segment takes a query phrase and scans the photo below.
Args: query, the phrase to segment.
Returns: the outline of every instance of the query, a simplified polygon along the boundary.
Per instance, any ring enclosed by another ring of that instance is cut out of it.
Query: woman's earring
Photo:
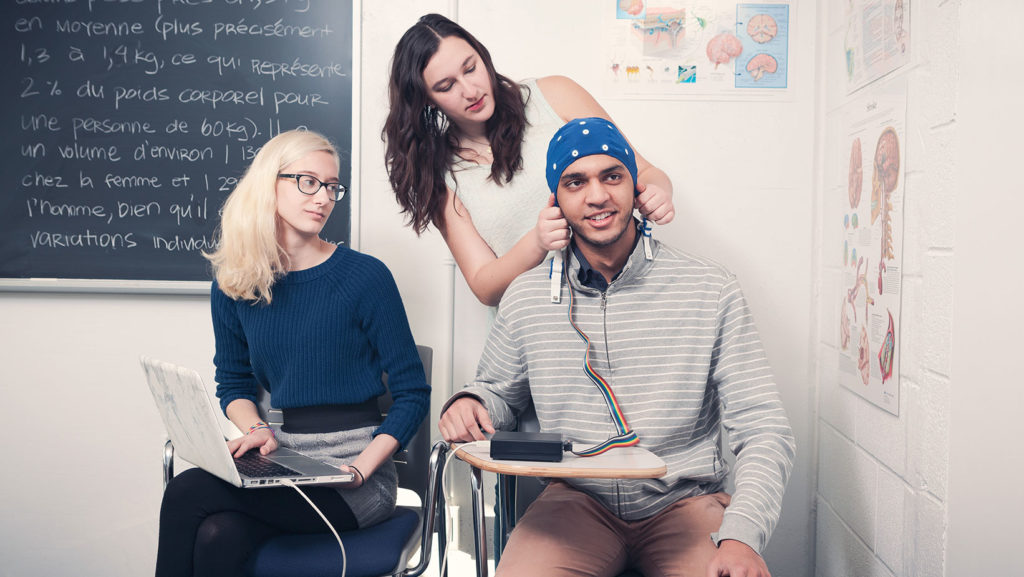
[[[434,130],[439,134],[444,133],[448,125],[448,119],[441,109],[431,104],[428,104],[423,107],[422,118],[424,125]]]

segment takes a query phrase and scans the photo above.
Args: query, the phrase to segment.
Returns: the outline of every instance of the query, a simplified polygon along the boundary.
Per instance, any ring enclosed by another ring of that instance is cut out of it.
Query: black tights
[[[267,489],[240,489],[199,469],[190,469],[173,478],[164,492],[160,515],[159,540],[156,570],[156,577],[243,576],[250,560],[261,544],[270,537],[284,533],[323,533],[329,531],[321,518],[295,490],[287,487]],[[326,516],[338,532],[357,528],[357,523],[350,508],[334,489],[323,487],[310,487],[302,489]]]

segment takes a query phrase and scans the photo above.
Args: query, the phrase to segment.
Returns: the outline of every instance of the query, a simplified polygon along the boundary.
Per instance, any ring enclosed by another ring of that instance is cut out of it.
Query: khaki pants
[[[622,521],[590,496],[560,481],[552,481],[517,523],[502,554],[496,573],[497,577],[578,576],[614,577],[628,568],[636,568],[646,577],[676,576],[705,577],[708,564],[718,550],[709,535],[719,529],[730,498],[725,492],[682,499],[651,518],[638,521]]]

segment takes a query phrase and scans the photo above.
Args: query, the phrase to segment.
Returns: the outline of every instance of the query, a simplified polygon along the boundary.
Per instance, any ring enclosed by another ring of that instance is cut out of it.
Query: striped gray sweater
[[[727,429],[730,448],[737,456],[734,493],[716,540],[736,538],[761,553],[779,518],[783,493],[794,460],[794,439],[754,323],[735,277],[717,264],[653,241],[654,260],[646,260],[639,242],[619,277],[602,293],[578,285],[579,262],[567,260],[568,278],[575,296],[573,319],[590,340],[591,366],[610,383],[629,425],[640,437],[640,445],[665,460],[668,474],[657,480],[568,479],[576,487],[592,495],[623,520],[646,519],[679,499],[722,490],[729,469],[720,452],[722,424]],[[479,365],[475,382],[452,398],[472,394],[484,401],[497,429],[515,428],[516,414],[533,400],[542,432],[561,432],[579,448],[598,444],[617,433],[602,395],[583,371],[586,346],[567,320],[568,288],[562,283],[562,304],[551,303],[548,262],[516,278],[505,293]]]

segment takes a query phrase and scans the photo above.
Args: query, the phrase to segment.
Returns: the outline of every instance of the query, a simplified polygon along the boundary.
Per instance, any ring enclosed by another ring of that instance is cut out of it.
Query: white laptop
[[[238,487],[253,488],[280,486],[283,479],[289,479],[295,484],[341,483],[353,481],[355,474],[343,472],[336,467],[292,450],[281,448],[266,456],[260,455],[258,450],[250,450],[241,459],[234,459],[228,448],[219,423],[216,410],[199,374],[193,370],[143,356],[140,360],[146,374],[147,380],[177,456]]]

